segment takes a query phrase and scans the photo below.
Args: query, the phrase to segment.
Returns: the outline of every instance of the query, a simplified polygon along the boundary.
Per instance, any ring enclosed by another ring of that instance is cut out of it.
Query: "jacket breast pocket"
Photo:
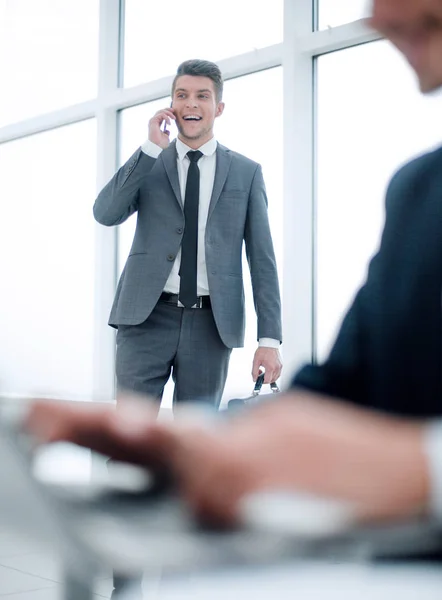
[[[231,188],[223,190],[221,197],[235,198],[243,198],[248,197],[249,192],[248,191],[248,190],[232,188]]]

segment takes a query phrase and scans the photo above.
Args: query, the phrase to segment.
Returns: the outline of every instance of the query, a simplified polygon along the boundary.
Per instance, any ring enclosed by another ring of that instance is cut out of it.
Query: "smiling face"
[[[372,16],[370,21],[370,25],[391,41],[406,58],[417,74],[421,89],[424,93],[433,91],[442,86],[442,0],[373,0]]]
[[[218,102],[214,84],[210,78],[202,76],[182,75],[176,80],[172,98],[172,107],[176,116],[176,123],[181,141],[193,149],[199,148],[213,137],[213,128],[215,119],[222,114],[224,107],[224,102]]]

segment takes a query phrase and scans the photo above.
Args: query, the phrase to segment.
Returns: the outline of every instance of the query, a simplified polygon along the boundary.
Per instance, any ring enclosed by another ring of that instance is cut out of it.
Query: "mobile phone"
[[[168,121],[164,120],[162,126],[162,131],[165,133],[167,130],[167,122]],[[170,108],[172,108],[172,101],[170,104]]]

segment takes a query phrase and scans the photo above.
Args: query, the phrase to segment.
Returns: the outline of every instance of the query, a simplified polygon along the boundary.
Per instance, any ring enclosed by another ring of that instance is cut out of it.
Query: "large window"
[[[369,16],[370,12],[371,0],[317,0],[319,5],[318,24],[319,29],[325,29],[345,24]]]
[[[442,135],[440,98],[425,98],[419,93],[413,74],[399,55],[387,42],[377,42],[323,56],[318,61],[317,169],[316,278],[316,343],[319,359],[324,357],[334,337],[342,317],[356,290],[364,279],[369,258],[377,248],[384,218],[384,198],[388,180],[396,169],[411,157],[440,142]]]
[[[2,280],[0,299],[0,393],[23,394],[43,393],[72,398],[90,398],[92,394],[93,352],[94,263],[94,227],[92,208],[96,182],[96,123],[90,120],[0,145],[0,196],[2,200],[2,217],[0,223],[0,269]]]
[[[223,115],[216,121],[215,132],[219,142],[240,153],[262,164],[269,201],[269,213],[278,265],[282,264],[283,241],[282,236],[282,69],[276,68],[225,82],[224,98],[226,108]],[[256,321],[247,264],[244,259],[244,272],[245,276],[247,323],[245,348],[233,351],[225,395],[225,399],[239,394],[246,395],[252,390],[251,370],[253,354],[257,346],[256,335]],[[120,150],[122,161],[126,160],[147,137],[147,124],[149,119],[158,109],[168,105],[169,99],[165,98],[126,110],[121,113],[120,132],[121,145]],[[119,272],[123,267],[129,251],[133,236],[136,218],[132,218],[120,228],[119,261]],[[270,123],[264,127],[257,127],[263,120],[263,107],[271,106],[272,118]],[[168,387],[164,402],[171,402],[171,387]],[[259,96],[260,102],[252,101]]]
[[[148,2],[144,0],[125,0],[124,51],[124,86],[131,86],[160,78],[175,72],[178,64],[187,59],[200,58],[216,61],[281,42],[283,37],[283,0],[276,0],[271,3],[252,0],[225,0],[221,3],[216,0],[205,0],[199,4],[186,6],[181,0],[170,0],[166,5],[161,2]]]
[[[93,98],[97,92],[98,36],[98,0],[0,0],[0,67],[1,79],[0,110],[0,127],[7,124]]]
[[[218,2],[206,0],[197,8],[186,8],[177,0],[167,4],[144,0],[0,0],[0,142],[0,193],[6,200],[0,241],[5,282],[16,291],[14,302],[8,292],[0,299],[4,329],[10,343],[24,339],[26,326],[41,336],[40,344],[54,347],[55,329],[62,323],[61,312],[76,306],[83,326],[71,329],[75,340],[83,335],[81,365],[93,362],[94,392],[109,397],[113,378],[113,338],[105,324],[112,299],[114,271],[121,272],[133,240],[136,216],[118,229],[118,253],[115,249],[116,232],[95,226],[91,214],[97,180],[101,188],[112,175],[116,162],[122,164],[147,137],[149,119],[158,108],[168,105],[170,78],[179,63],[190,57],[218,61],[223,72],[243,75],[225,82],[226,113],[215,123],[218,141],[262,163],[269,199],[269,212],[279,268],[283,257],[290,268],[284,273],[287,304],[298,318],[284,322],[287,361],[310,358],[313,338],[320,358],[325,355],[345,310],[363,277],[368,259],[377,247],[383,216],[384,193],[389,176],[401,162],[439,140],[439,99],[421,99],[409,70],[391,47],[381,41],[356,47],[352,46],[368,38],[363,25],[335,28],[370,15],[371,0],[278,0],[260,3],[252,0]],[[246,349],[233,354],[226,396],[249,393],[251,357],[256,345],[254,308],[246,275],[247,321]],[[18,393],[36,387],[48,389],[49,366],[32,365],[29,351],[25,370],[29,375],[19,377],[9,363],[0,363],[0,385]],[[89,391],[91,372],[83,368],[81,377],[64,378],[63,369],[51,370],[51,387],[78,397]],[[296,232],[283,247],[283,166],[286,174],[286,219],[296,223]],[[56,283],[68,281],[75,282],[68,297],[61,301]],[[317,104],[316,124],[311,119],[312,81],[316,77]],[[317,171],[312,171],[312,136],[316,135]],[[298,48],[308,48],[317,69],[309,68],[310,57]],[[288,60],[284,81],[284,110],[282,65],[284,55]],[[314,281],[314,324],[311,315],[312,277]],[[37,301],[41,318],[30,318]],[[329,29],[326,35],[317,35],[312,28]],[[322,53],[349,45],[353,47],[329,54]],[[28,284],[33,286],[34,301],[30,302]],[[291,21],[284,28],[284,8]],[[311,268],[312,253],[315,259],[315,274]],[[115,122],[120,121],[118,143]],[[316,181],[315,199],[310,191]],[[58,255],[47,250],[59,247]],[[94,309],[98,322],[91,322]]]

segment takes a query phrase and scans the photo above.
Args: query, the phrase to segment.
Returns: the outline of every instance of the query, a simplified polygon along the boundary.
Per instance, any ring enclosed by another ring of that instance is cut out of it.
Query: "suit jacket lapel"
[[[209,219],[219,199],[222,190],[226,181],[229,171],[232,158],[231,152],[225,147],[219,144],[218,144],[216,152],[216,167],[214,183],[209,209],[208,218]]]
[[[183,204],[181,196],[180,186],[179,182],[177,166],[177,158],[176,143],[174,140],[166,149],[161,152],[160,156],[163,162],[165,169],[167,175],[174,193],[179,204],[182,210],[183,208]]]

